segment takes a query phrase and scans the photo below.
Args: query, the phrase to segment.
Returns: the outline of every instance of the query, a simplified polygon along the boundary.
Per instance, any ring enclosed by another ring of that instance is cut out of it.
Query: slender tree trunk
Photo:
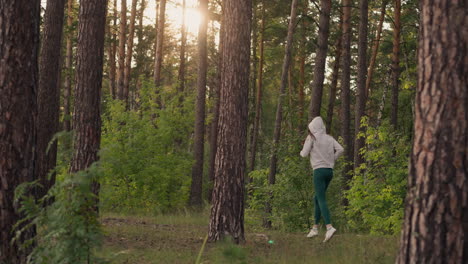
[[[114,100],[116,97],[116,62],[117,40],[117,34],[116,30],[117,24],[117,0],[114,0],[113,5],[113,9],[112,26],[110,26],[111,42],[109,48],[109,79],[110,85],[109,83],[110,93],[111,96]]]
[[[223,14],[222,16],[222,20],[220,24],[220,29],[219,33],[220,37],[219,42],[219,49],[218,53],[219,55],[218,62],[217,83],[215,86],[214,95],[213,118],[210,129],[210,150],[209,173],[209,179],[212,186],[208,192],[208,199],[211,203],[212,200],[215,177],[215,165],[217,149],[218,135],[219,131],[218,129],[220,109],[221,83],[221,73],[223,62],[223,56],[222,58],[224,43],[225,25],[224,18]],[[224,14],[223,8],[222,9],[222,13]]]
[[[216,170],[208,237],[210,241],[218,241],[227,236],[231,237],[235,243],[244,242],[244,177],[246,166],[245,157],[247,133],[249,69],[250,63],[250,35],[252,5],[250,0],[224,0],[224,10],[225,34],[223,34],[222,64],[219,125],[218,148],[216,156]]]
[[[37,189],[36,197],[39,198],[43,197],[55,182],[55,174],[48,176],[50,170],[54,168],[56,164],[57,150],[57,145],[55,141],[48,150],[49,143],[52,139],[55,133],[59,132],[60,77],[61,71],[60,66],[61,44],[63,27],[65,0],[48,0],[45,14],[42,41],[42,46],[39,58],[39,82],[37,104],[38,102],[38,122],[36,126],[37,132],[37,154],[36,177],[42,186]]]
[[[73,120],[74,126],[74,144],[75,150],[71,161],[70,172],[74,173],[80,171],[87,169],[93,163],[98,160],[98,153],[100,145],[101,129],[101,122],[100,111],[103,65],[104,41],[107,4],[107,0],[81,0],[80,5],[78,31],[77,58],[76,72],[75,103]],[[94,181],[91,187],[93,192],[98,196],[99,190],[99,183]]]
[[[312,95],[311,102],[309,106],[309,120],[312,120],[315,116],[320,116],[322,99],[323,87],[324,82],[326,61],[328,45],[329,28],[331,7],[331,0],[321,0],[321,8],[319,22],[318,38],[316,55],[315,62],[315,67],[314,71],[313,82],[311,86],[312,91]]]
[[[285,50],[285,54],[283,62],[281,80],[279,95],[277,106],[275,123],[273,143],[273,147],[272,156],[270,162],[270,169],[268,179],[269,186],[275,184],[276,173],[277,167],[277,153],[280,141],[281,129],[282,118],[283,110],[283,100],[285,96],[285,92],[288,79],[288,71],[291,58],[292,49],[293,41],[293,37],[295,25],[297,4],[297,0],[292,0],[291,9],[290,19],[288,29],[287,40]],[[267,201],[266,208],[266,213],[269,217],[271,214],[271,205]],[[265,218],[264,223],[264,227],[271,227],[271,220]]]
[[[375,66],[376,58],[378,53],[383,25],[384,20],[385,16],[386,6],[388,2],[388,0],[383,0],[382,3],[381,9],[381,13],[378,26],[376,35],[375,40],[372,47],[372,53],[367,73],[366,86],[366,98],[369,97],[370,93],[370,88],[374,70]]]
[[[199,62],[197,78],[197,91],[195,124],[194,139],[194,156],[195,162],[192,169],[192,180],[190,196],[190,205],[195,206],[202,206],[202,190],[203,170],[204,146],[205,112],[206,85],[207,79],[207,36],[208,18],[206,15],[208,12],[208,0],[200,0],[199,5],[199,12],[203,14],[201,23],[200,23],[198,35],[198,50]]]
[[[162,107],[161,88],[161,70],[163,59],[163,50],[164,36],[165,20],[166,0],[160,0],[160,7],[158,16],[157,35],[156,53],[155,60],[154,80],[157,91],[157,101],[158,107]]]
[[[252,20],[251,57],[251,72],[250,74],[251,78],[249,88],[249,111],[248,109],[249,116],[249,120],[248,127],[250,130],[248,133],[249,137],[248,152],[248,167],[250,172],[250,162],[254,154],[252,152],[252,145],[254,137],[255,110],[256,96],[257,67],[258,67],[257,49],[258,39],[258,19],[258,0],[252,0]],[[252,182],[252,178],[249,176],[249,182]]]
[[[19,244],[33,237],[36,228],[31,228],[21,236],[17,242],[11,243],[15,235],[14,225],[24,216],[19,212],[20,204],[15,202],[14,195],[16,187],[22,183],[34,181],[35,177],[35,168],[34,163],[36,152],[36,125],[38,77],[38,58],[40,11],[40,1],[20,0],[1,0],[0,5],[0,134],[0,251],[0,263],[17,264],[27,264],[27,256],[32,248],[21,251]],[[30,223],[22,223],[20,228]]]
[[[120,26],[119,33],[119,44],[118,59],[117,82],[117,98],[120,100],[124,100],[124,82],[125,60],[125,45],[126,41],[127,19],[127,4],[126,0],[121,0]]]
[[[134,38],[135,30],[136,18],[137,4],[138,0],[132,0],[131,16],[130,17],[129,32],[127,40],[127,43],[124,74],[124,79],[123,86],[124,84],[123,95],[123,100],[126,100],[125,101],[128,106],[129,100],[129,92],[131,77],[131,67],[133,51]]]
[[[264,54],[264,44],[265,22],[265,10],[264,1],[262,1],[262,19],[260,33],[259,53],[260,53],[258,72],[256,98],[255,111],[255,115],[253,133],[251,144],[251,150],[250,163],[249,161],[250,167],[249,171],[253,171],[255,169],[255,165],[257,146],[257,142],[258,138],[260,121],[261,111],[262,96],[263,76]]]
[[[73,72],[72,65],[73,58],[72,43],[72,38],[74,33],[71,30],[73,22],[73,10],[74,0],[68,0],[67,9],[67,22],[66,45],[66,54],[65,65],[66,71],[64,85],[64,108],[63,129],[66,131],[71,131],[72,128],[71,123],[71,107],[72,75],[73,77],[72,70]]]
[[[445,0],[441,1],[421,0],[421,17],[418,53],[418,85],[416,93],[414,135],[403,229],[398,257],[396,263],[468,263],[468,120],[468,52],[468,11],[465,0]]]
[[[398,105],[399,85],[399,81],[400,69],[399,64],[400,42],[400,37],[401,25],[400,21],[401,9],[401,0],[394,0],[395,8],[395,12],[393,34],[393,41],[392,64],[392,93],[391,116],[391,123],[394,129],[397,130],[398,119]]]
[[[342,36],[340,32],[340,34],[336,40],[335,49],[335,59],[332,72],[332,79],[331,81],[329,97],[327,109],[327,114],[326,125],[327,133],[331,132],[333,117],[335,102],[336,101],[337,89],[339,74],[341,57],[342,49]],[[340,18],[339,30],[341,31],[342,25],[342,18]]]
[[[146,50],[143,50],[142,41],[143,41],[144,27],[143,21],[144,17],[144,12],[146,8],[147,4],[147,0],[142,0],[140,4],[139,19],[139,24],[137,34],[137,39],[138,41],[136,53],[137,54],[136,59],[136,71],[135,75],[137,78],[137,83],[136,85],[134,97],[132,101],[134,101],[136,105],[134,106],[137,110],[139,107],[138,102],[140,101],[135,99],[139,97],[140,91],[142,83],[140,76],[144,71],[145,73],[145,65],[143,61],[144,57],[146,56],[145,54]]]
[[[186,33],[187,35],[185,15],[186,13],[186,1],[182,0],[182,11],[183,9],[182,15],[181,36],[180,58],[178,77],[178,89],[179,93],[183,93],[185,89],[185,76],[186,46],[186,42],[187,40]],[[206,32],[205,35],[205,50],[206,48]],[[205,87],[206,85],[206,80],[205,82]],[[199,84],[197,81],[197,85]],[[205,28],[207,27],[206,25]]]
[[[358,54],[357,77],[357,92],[355,110],[355,138],[354,161],[354,169],[358,168],[364,161],[364,157],[360,154],[360,150],[365,146],[365,137],[359,135],[359,133],[365,133],[365,128],[361,126],[361,119],[365,116],[366,96],[366,86],[367,60],[367,53],[368,21],[368,0],[360,0],[360,13],[358,39]]]
[[[298,90],[298,102],[299,110],[298,108],[299,118],[298,127],[298,131],[302,132],[304,128],[304,109],[305,97],[304,93],[305,85],[305,62],[307,54],[306,53],[307,37],[306,39],[308,25],[306,17],[308,12],[308,1],[304,1],[303,4],[304,4],[302,24],[301,23],[302,28],[301,37],[301,47],[302,47],[299,51],[300,56],[299,69],[300,67]]]
[[[342,43],[343,47],[342,54],[342,61],[341,92],[341,134],[343,138],[345,151],[344,154],[346,164],[343,173],[346,180],[344,188],[348,190],[348,183],[352,176],[350,172],[353,168],[352,164],[353,158],[353,151],[351,139],[350,124],[350,73],[351,55],[350,51],[351,43],[351,0],[343,0],[343,20]],[[345,199],[344,204],[348,203]]]

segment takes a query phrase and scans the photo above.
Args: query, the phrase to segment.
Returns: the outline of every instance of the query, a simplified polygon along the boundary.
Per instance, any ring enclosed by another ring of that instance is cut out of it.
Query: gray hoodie
[[[321,117],[316,117],[309,123],[308,128],[315,138],[314,140],[309,134],[306,139],[302,150],[300,154],[303,158],[310,154],[310,161],[313,169],[324,168],[333,168],[336,160],[342,154],[344,150],[342,146],[331,136],[326,134],[326,131],[324,123]]]

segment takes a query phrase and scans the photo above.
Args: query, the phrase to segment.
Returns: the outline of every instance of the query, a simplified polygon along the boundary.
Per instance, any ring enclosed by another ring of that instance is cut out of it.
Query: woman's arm
[[[335,151],[334,154],[335,157],[335,161],[341,156],[344,151],[343,147],[334,139],[333,140],[333,146]]]
[[[313,141],[310,135],[308,135],[304,143],[303,148],[300,153],[301,156],[304,157],[308,156],[313,146]]]

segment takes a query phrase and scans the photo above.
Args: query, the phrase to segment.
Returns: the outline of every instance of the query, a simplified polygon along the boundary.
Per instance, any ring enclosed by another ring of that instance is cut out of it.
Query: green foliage
[[[141,108],[137,110],[127,110],[121,101],[111,100],[107,105],[108,110],[103,119],[103,128],[101,158],[103,171],[101,197],[103,210],[119,210],[153,212],[165,211],[184,207],[188,198],[191,178],[192,155],[190,149],[190,135],[193,128],[193,98],[189,96],[184,97],[183,103],[180,103],[179,96],[172,95],[170,91],[161,92],[165,103],[163,108],[159,109],[155,103],[156,97],[154,86],[149,82],[144,82],[141,93]]]
[[[346,210],[349,225],[353,228],[365,231],[369,231],[373,234],[397,234],[400,230],[403,217],[404,201],[406,193],[408,158],[410,150],[410,143],[408,139],[392,131],[389,124],[386,123],[377,128],[367,126],[367,120],[364,118],[362,124],[367,127],[367,135],[361,135],[366,137],[366,148],[361,150],[367,162],[356,169],[354,176],[350,184],[350,189],[346,192],[346,196],[349,201],[349,205]]]
[[[94,165],[88,170],[66,175],[61,175],[62,180],[58,181],[45,196],[37,201],[31,194],[33,189],[38,187],[37,182],[25,183],[19,186],[16,191],[15,199],[21,202],[20,211],[25,217],[16,224],[18,230],[16,237],[18,238],[29,228],[35,225],[37,229],[37,235],[32,239],[24,243],[23,247],[37,243],[32,252],[28,257],[28,263],[43,264],[54,263],[58,264],[81,263],[99,263],[103,261],[95,257],[95,250],[100,247],[102,234],[96,211],[94,209],[96,198],[91,189],[91,185],[98,175],[98,167]]]

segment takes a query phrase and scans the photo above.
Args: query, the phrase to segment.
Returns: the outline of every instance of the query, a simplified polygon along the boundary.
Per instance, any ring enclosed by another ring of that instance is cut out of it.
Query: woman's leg
[[[315,211],[314,209],[315,213],[315,223],[314,227],[317,227],[320,221],[321,217],[321,213],[319,203],[316,195],[314,195]]]
[[[321,212],[321,216],[322,214],[326,225],[331,225],[330,215],[326,200],[326,190],[333,176],[332,169],[325,168],[322,168],[314,170],[314,183],[316,195],[315,196]]]

